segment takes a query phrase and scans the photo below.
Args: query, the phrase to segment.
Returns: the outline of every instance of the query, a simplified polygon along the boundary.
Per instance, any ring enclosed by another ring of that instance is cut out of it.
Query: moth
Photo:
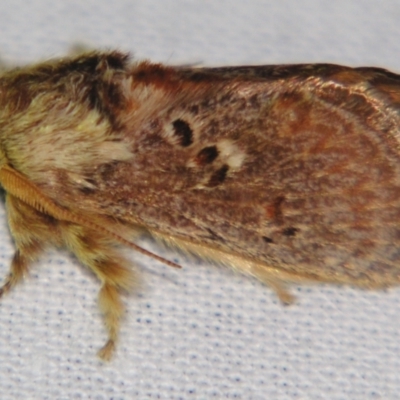
[[[133,286],[137,277],[120,253],[120,246],[129,246],[173,266],[178,266],[135,245],[134,240],[142,232],[149,232],[156,240],[214,262],[229,265],[270,285],[284,302],[291,302],[291,296],[284,285],[291,282],[328,282],[368,288],[383,288],[400,283],[400,76],[379,68],[353,68],[327,64],[258,66],[215,68],[171,67],[145,62],[131,62],[126,54],[112,51],[88,53],[6,71],[0,77],[0,183],[5,191],[8,222],[16,247],[9,275],[0,291],[1,296],[18,283],[47,246],[66,247],[100,279],[101,285],[99,300],[109,338],[99,354],[104,359],[110,359],[115,347],[123,308],[119,295]]]

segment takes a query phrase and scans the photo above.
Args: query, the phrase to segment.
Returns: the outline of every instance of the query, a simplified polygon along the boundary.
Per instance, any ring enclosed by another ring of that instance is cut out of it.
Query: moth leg
[[[67,248],[73,252],[81,262],[90,268],[102,283],[101,289],[99,293],[99,304],[108,334],[108,340],[98,354],[100,358],[106,360],[110,359],[114,351],[118,337],[120,322],[124,312],[124,307],[120,297],[121,291],[125,290],[129,290],[136,284],[134,275],[132,271],[128,266],[128,262],[118,254],[115,242],[104,234],[85,227],[70,223],[63,222],[60,224],[63,241]]]
[[[28,272],[30,264],[36,260],[42,252],[45,246],[50,243],[57,244],[59,238],[57,232],[56,225],[56,221],[50,217],[37,211],[22,201],[7,193],[6,198],[6,205],[9,227],[15,243],[16,249],[10,268],[9,274],[0,290],[0,297],[19,283]]]
[[[269,279],[263,278],[262,281],[264,283],[268,286],[272,288],[278,297],[281,302],[286,305],[289,305],[295,302],[295,298],[288,290],[283,283],[275,279],[267,278]]]
[[[288,279],[284,277],[280,277],[272,274],[268,272],[268,269],[265,269],[265,267],[254,264],[252,268],[250,273],[263,283],[271,288],[275,292],[279,299],[283,304],[288,305],[292,304],[295,300],[295,296],[290,293],[286,286],[286,282],[288,282]]]

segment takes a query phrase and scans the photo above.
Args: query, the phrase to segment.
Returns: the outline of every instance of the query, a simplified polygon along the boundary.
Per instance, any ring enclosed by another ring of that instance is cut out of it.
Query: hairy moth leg
[[[130,290],[135,284],[135,277],[126,260],[118,254],[115,240],[111,239],[105,234],[101,232],[97,232],[92,229],[68,222],[60,222],[60,232],[62,239],[64,245],[75,254],[80,261],[91,269],[102,283],[102,287],[99,294],[99,305],[102,312],[108,335],[108,339],[105,345],[98,353],[99,357],[105,360],[109,360],[115,348],[119,330],[120,320],[124,312],[124,308],[120,296],[121,290]]]
[[[59,245],[59,237],[57,229],[57,221],[51,217],[39,212],[14,196],[6,194],[6,204],[9,227],[15,242],[16,250],[13,258],[8,276],[0,290],[0,297],[11,289],[20,282],[29,269],[29,265],[37,259],[45,247],[49,244]]]
[[[278,279],[273,277],[269,277],[264,273],[256,274],[253,275],[263,283],[271,288],[275,293],[280,301],[285,305],[289,305],[295,302],[295,298],[288,290],[285,285],[284,281]]]

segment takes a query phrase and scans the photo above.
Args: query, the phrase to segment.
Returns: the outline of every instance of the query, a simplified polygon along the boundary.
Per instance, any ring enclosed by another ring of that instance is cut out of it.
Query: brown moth
[[[5,191],[9,225],[17,249],[12,261],[10,274],[0,291],[0,296],[18,283],[47,245],[66,247],[97,275],[102,284],[99,298],[109,337],[99,356],[107,360],[114,349],[123,308],[119,291],[132,287],[136,277],[118,251],[119,244],[128,245],[171,265],[177,266],[132,244],[137,233],[147,231],[158,240],[213,261],[229,265],[272,286],[284,302],[292,299],[284,287],[285,282],[319,281],[353,285],[366,288],[381,288],[400,283],[400,76],[379,68],[351,68],[328,64],[218,68],[175,68],[147,62],[130,63],[126,55],[118,52],[93,52],[5,72],[0,76],[0,182]]]

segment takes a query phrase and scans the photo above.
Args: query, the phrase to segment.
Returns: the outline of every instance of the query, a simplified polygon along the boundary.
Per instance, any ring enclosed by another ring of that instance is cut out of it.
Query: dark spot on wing
[[[227,175],[228,169],[229,171],[229,166],[225,164],[223,166],[213,173],[208,183],[209,188],[210,187],[214,187],[219,185],[225,181]]]
[[[196,161],[199,165],[203,165],[212,163],[217,157],[219,153],[219,152],[216,146],[208,146],[210,147],[206,147],[199,151],[199,152],[196,157]]]
[[[193,142],[193,132],[189,124],[185,121],[181,119],[178,119],[172,122],[175,136],[179,139],[179,143],[182,147],[186,147],[190,146]]]
[[[272,239],[268,237],[264,236],[262,236],[262,239],[267,243],[274,243]]]
[[[285,228],[282,232],[283,235],[286,236],[290,237],[294,237],[299,230],[299,229],[292,227],[287,227],[289,228]]]

